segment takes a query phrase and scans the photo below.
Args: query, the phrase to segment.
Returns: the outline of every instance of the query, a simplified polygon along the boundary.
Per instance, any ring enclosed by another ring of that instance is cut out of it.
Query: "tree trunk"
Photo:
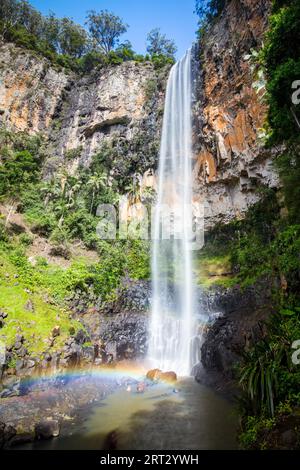
[[[9,222],[9,220],[11,216],[14,209],[15,203],[16,202],[13,202],[10,208],[6,218],[5,224],[5,228],[6,228]]]

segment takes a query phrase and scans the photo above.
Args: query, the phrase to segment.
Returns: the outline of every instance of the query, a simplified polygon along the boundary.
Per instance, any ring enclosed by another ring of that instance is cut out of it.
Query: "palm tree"
[[[105,187],[107,182],[107,175],[104,173],[100,174],[96,174],[91,176],[87,183],[87,184],[91,189],[92,193],[92,197],[90,209],[90,214],[92,214],[92,213],[96,191],[99,191],[100,189]]]
[[[131,199],[132,203],[134,203],[138,201],[140,199],[141,195],[141,175],[137,174],[134,174],[131,182],[125,189],[129,198]]]

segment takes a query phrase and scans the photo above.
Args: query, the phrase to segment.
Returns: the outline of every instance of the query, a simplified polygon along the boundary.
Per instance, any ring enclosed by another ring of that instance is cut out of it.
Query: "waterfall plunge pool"
[[[189,450],[231,450],[237,448],[236,435],[237,425],[237,418],[232,404],[212,390],[195,382],[193,378],[182,378],[175,385],[165,384],[157,384],[146,388],[145,393],[137,393],[134,386],[129,393],[125,388],[117,391],[95,406],[87,410],[86,415],[83,408],[80,423],[76,422],[63,427],[60,437],[47,441],[37,441],[31,444],[20,446],[19,449],[73,450]]]

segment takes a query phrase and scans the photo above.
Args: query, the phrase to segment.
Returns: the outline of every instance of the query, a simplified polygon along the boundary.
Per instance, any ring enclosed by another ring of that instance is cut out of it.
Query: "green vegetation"
[[[111,160],[111,149],[105,146],[92,160],[90,168],[79,168],[77,175],[71,176],[60,170],[51,178],[45,181],[42,175],[42,166],[44,159],[43,141],[40,136],[30,137],[24,133],[16,134],[1,128],[0,133],[0,201],[5,215],[0,220],[0,308],[8,314],[8,319],[0,332],[0,338],[8,345],[12,345],[17,333],[23,334],[30,354],[40,356],[48,347],[48,340],[53,328],[58,325],[61,333],[55,340],[55,348],[59,349],[69,335],[69,330],[82,328],[80,323],[73,321],[68,310],[68,301],[76,295],[90,303],[95,297],[103,304],[114,299],[123,279],[127,277],[134,279],[148,279],[150,274],[149,245],[148,241],[124,240],[102,240],[97,236],[96,229],[99,219],[96,215],[97,206],[101,203],[117,203],[122,192],[117,179],[112,179],[109,175]],[[27,258],[35,237],[43,237],[61,257],[67,260],[67,267],[50,264],[47,259],[35,256],[33,262]],[[97,252],[99,261],[88,261],[88,259],[74,258],[71,250],[74,240],[81,240],[86,247]],[[11,221],[13,214],[17,214],[22,223],[26,225],[26,231]],[[66,156],[67,159],[76,158],[77,150]],[[29,300],[34,309],[26,309]],[[124,181],[125,190],[129,190]]]
[[[293,144],[299,143],[300,115],[299,106],[295,105],[292,100],[293,91],[293,83],[299,79],[300,73],[300,5],[297,0],[275,2],[273,13],[270,20],[271,26],[266,38],[265,44],[260,54],[260,60],[265,68],[267,79],[267,96],[269,107],[269,113],[268,120],[270,128],[270,144],[277,143],[284,141]]]
[[[207,29],[208,25],[212,23],[221,13],[226,4],[226,0],[196,0],[196,12],[199,17],[199,30],[198,32],[200,36]]]
[[[23,334],[29,355],[42,358],[42,354],[50,347],[47,342],[52,336],[53,327],[60,326],[60,335],[55,339],[53,350],[59,350],[70,335],[70,330],[76,332],[83,328],[81,324],[71,318],[70,313],[62,304],[54,300],[51,296],[53,292],[51,287],[47,286],[46,277],[43,282],[38,282],[42,275],[38,269],[35,271],[18,249],[1,242],[0,247],[1,262],[0,267],[0,309],[9,314],[6,321],[0,332],[0,339],[8,347],[13,345],[17,334]]]
[[[86,23],[88,30],[77,24],[68,17],[58,18],[52,13],[45,17],[39,12],[26,0],[1,0],[0,7],[0,37],[4,40],[13,42],[19,46],[35,51],[47,58],[55,65],[83,73],[88,72],[97,66],[117,65],[125,61],[132,60],[140,62],[152,60],[156,67],[162,67],[168,63],[173,63],[176,49],[172,41],[168,41],[165,37],[161,36],[164,40],[164,46],[159,52],[144,56],[135,53],[129,41],[120,44],[120,37],[126,32],[128,27],[121,18],[106,10],[98,12],[93,10],[87,13]]]
[[[147,39],[147,51],[155,65],[159,67],[163,66],[167,63],[173,63],[175,55],[177,51],[177,48],[174,41],[167,39],[165,35],[161,34],[160,30],[159,28],[155,28],[148,34]]]

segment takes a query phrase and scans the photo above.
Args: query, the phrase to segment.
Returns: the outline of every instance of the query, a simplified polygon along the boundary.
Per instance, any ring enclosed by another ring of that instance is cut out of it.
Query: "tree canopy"
[[[87,23],[89,30],[90,34],[95,46],[99,47],[103,53],[108,54],[116,47],[119,43],[120,36],[126,32],[128,27],[119,16],[115,15],[107,10],[103,10],[98,13],[94,10],[88,12],[86,25]]]
[[[162,34],[160,28],[156,28],[151,30],[147,37],[147,51],[152,57],[155,56],[163,55],[169,58],[173,59],[177,51],[177,48],[173,40],[167,39],[166,35]]]

